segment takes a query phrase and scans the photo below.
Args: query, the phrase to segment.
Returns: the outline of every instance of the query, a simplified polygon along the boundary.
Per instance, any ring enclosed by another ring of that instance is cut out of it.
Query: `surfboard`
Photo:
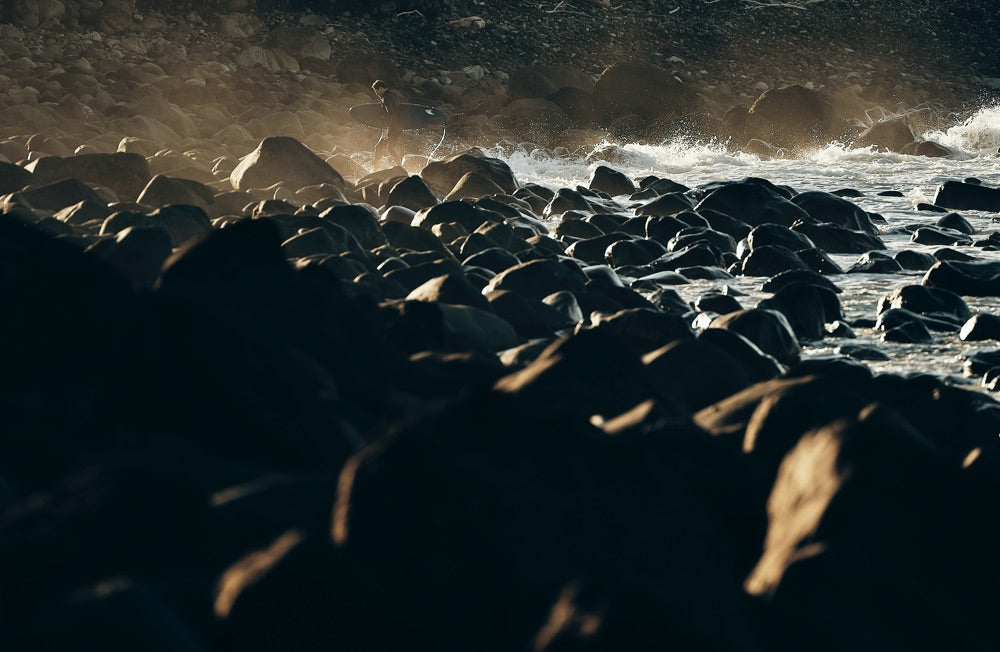
[[[447,116],[445,112],[437,108],[418,104],[402,103],[399,108],[404,130],[435,129],[445,125],[447,121]],[[365,126],[382,129],[386,126],[386,114],[380,103],[366,103],[350,107],[349,111],[352,118]]]

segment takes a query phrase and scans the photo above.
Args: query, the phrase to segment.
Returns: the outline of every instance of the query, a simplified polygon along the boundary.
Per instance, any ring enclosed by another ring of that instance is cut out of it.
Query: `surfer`
[[[388,154],[391,160],[397,165],[402,165],[402,156],[399,151],[399,140],[402,130],[402,117],[400,113],[400,107],[402,99],[398,92],[391,90],[383,80],[376,80],[372,85],[372,89],[379,98],[381,104],[387,115],[387,127],[383,129],[379,140],[374,149],[374,156],[373,167],[377,167],[384,155]]]

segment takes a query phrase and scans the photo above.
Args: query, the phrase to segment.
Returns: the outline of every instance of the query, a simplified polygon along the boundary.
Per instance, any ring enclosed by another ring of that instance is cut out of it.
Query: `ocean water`
[[[487,152],[508,162],[519,182],[540,184],[552,188],[586,186],[596,166],[606,164],[637,180],[648,175],[666,177],[692,188],[713,181],[761,177],[801,192],[814,190],[830,192],[851,187],[864,195],[850,199],[865,210],[882,215],[888,222],[878,227],[890,254],[905,248],[930,253],[941,247],[911,243],[908,235],[887,233],[898,227],[912,224],[933,225],[942,214],[916,210],[920,202],[932,203],[938,185],[947,180],[979,179],[983,185],[1000,188],[1000,107],[991,107],[948,129],[921,134],[953,151],[949,158],[931,158],[855,149],[836,143],[794,158],[767,159],[731,149],[722,143],[679,139],[655,145],[598,143],[591,151],[578,150],[567,156],[498,147]],[[888,362],[866,362],[875,372],[930,373],[962,386],[979,387],[980,379],[963,375],[963,355],[974,349],[1000,348],[1000,342],[961,342],[958,333],[933,333],[933,344],[903,344],[883,342],[873,329],[854,327],[856,339],[828,338],[818,342],[803,342],[803,356],[833,356],[841,343],[873,346],[890,357]],[[828,277],[844,290],[840,297],[848,323],[861,319],[876,319],[878,299],[898,287],[920,283],[924,272],[901,272],[890,274],[841,274]],[[725,284],[747,295],[738,297],[745,308],[770,295],[760,290],[762,278],[738,277],[722,281],[697,281],[673,287],[688,301]],[[1000,229],[1000,214],[975,211],[958,211],[977,228],[976,240]],[[972,311],[1000,314],[1000,297],[964,297]],[[1000,253],[969,247],[953,247],[983,260],[1000,260]],[[831,256],[846,270],[859,258],[858,254]],[[878,196],[881,191],[899,191],[903,197]]]

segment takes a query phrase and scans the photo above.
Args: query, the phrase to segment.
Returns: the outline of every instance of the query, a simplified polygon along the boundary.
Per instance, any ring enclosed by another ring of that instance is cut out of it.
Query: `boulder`
[[[508,194],[514,193],[518,188],[518,184],[509,166],[500,159],[485,156],[480,150],[474,149],[459,153],[441,161],[433,161],[427,164],[421,172],[421,175],[430,188],[444,197],[451,192],[459,181],[469,172],[475,172],[497,184]]]
[[[284,136],[271,136],[263,139],[255,150],[243,157],[230,176],[230,181],[234,189],[266,188],[280,183],[294,190],[313,185],[328,183],[343,190],[345,183],[340,174],[305,145],[292,137]]]
[[[750,276],[773,276],[791,270],[809,270],[807,263],[794,251],[782,245],[762,245],[752,249],[743,260],[740,270],[743,275]]]
[[[339,206],[334,206],[320,213],[320,217],[333,223],[345,229],[355,237],[363,248],[369,251],[387,244],[386,238],[380,227],[376,218],[370,211],[363,206],[354,204]]]
[[[159,174],[152,178],[142,190],[137,199],[137,203],[154,208],[176,204],[196,206],[206,211],[214,199],[214,193],[209,187],[196,181],[180,178],[169,177],[165,175]]]
[[[394,183],[386,196],[385,206],[402,206],[411,210],[417,211],[437,205],[439,202],[437,198],[420,176],[413,175]]]
[[[539,300],[550,294],[563,290],[574,292],[583,290],[586,279],[582,272],[574,269],[575,265],[547,259],[539,259],[518,264],[496,275],[484,289],[484,293],[494,290],[509,290]]]
[[[754,308],[734,312],[717,317],[710,323],[710,327],[734,331],[743,336],[767,354],[784,364],[794,364],[798,361],[801,348],[792,328],[788,321],[782,313],[772,310]]]
[[[863,253],[874,250],[886,249],[886,245],[877,235],[861,231],[849,229],[834,223],[811,223],[801,222],[793,225],[792,230],[809,238],[818,248],[827,253],[841,254],[856,253]]]
[[[572,326],[573,322],[562,312],[536,299],[522,296],[514,292],[506,290],[491,290],[484,295],[493,311],[510,323],[521,337],[528,339],[553,337],[557,331]]]
[[[796,148],[825,145],[833,134],[833,108],[827,99],[818,92],[796,84],[765,90],[754,102],[748,110],[744,130],[747,139],[759,139],[777,147]]]
[[[147,160],[139,154],[118,152],[111,154],[81,154],[65,157],[51,156],[43,157],[29,163],[27,167],[35,176],[35,183],[49,183],[73,177],[89,184],[109,187],[121,201],[134,201],[152,177]]]
[[[635,183],[626,175],[619,171],[604,165],[599,165],[595,169],[591,176],[588,186],[591,190],[595,190],[604,192],[611,196],[626,195],[632,195],[636,190]]]
[[[29,185],[37,183],[32,172],[21,166],[6,162],[0,161],[0,195],[16,192]]]
[[[871,147],[878,151],[888,151],[902,153],[905,147],[913,143],[916,137],[909,118],[905,116],[892,116],[880,120],[865,129],[853,142],[853,146],[861,148]]]
[[[446,274],[431,279],[418,286],[407,295],[406,300],[413,300],[445,303],[455,305],[464,305],[488,311],[493,311],[488,300],[466,277],[460,274]]]
[[[959,335],[961,341],[967,341],[1000,340],[1000,317],[989,313],[977,313],[969,318],[962,326]]]
[[[850,230],[859,231],[875,235],[879,232],[869,217],[868,213],[852,202],[834,194],[818,191],[807,191],[794,196],[790,201],[805,210],[814,222],[825,223],[833,223]]]
[[[443,201],[456,201],[464,199],[477,199],[488,196],[504,193],[504,189],[488,178],[477,172],[469,172],[461,177],[452,190],[445,196]]]
[[[173,246],[171,236],[165,228],[156,226],[138,226],[126,228],[119,232],[114,240],[104,240],[110,245],[99,249],[90,248],[129,279],[135,288],[151,288],[159,276],[162,266],[171,253]]]
[[[107,204],[94,189],[77,179],[66,179],[48,184],[28,186],[12,196],[22,199],[35,209],[46,210],[55,212],[83,201],[88,201],[101,204]]]
[[[992,262],[968,262],[944,260],[935,263],[926,273],[921,282],[925,286],[946,289],[963,296],[1000,296],[1000,263]]]
[[[699,213],[706,209],[716,210],[748,224],[752,227],[766,223],[773,223],[790,226],[799,220],[812,221],[807,211],[791,201],[775,187],[766,181],[749,178],[739,182],[726,182],[712,189],[695,207],[695,211]]]
[[[979,210],[991,212],[1000,212],[1000,189],[990,187],[978,184],[954,181],[946,181],[938,187],[933,202],[937,206],[960,210]]]

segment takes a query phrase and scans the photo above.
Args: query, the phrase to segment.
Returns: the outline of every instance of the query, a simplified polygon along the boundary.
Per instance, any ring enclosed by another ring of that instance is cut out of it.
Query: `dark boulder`
[[[901,265],[891,256],[887,253],[878,250],[865,253],[847,271],[847,273],[892,274],[902,270]]]
[[[255,150],[242,158],[229,177],[234,189],[265,188],[280,183],[285,184],[293,191],[304,187],[327,183],[339,188],[344,188],[345,184],[343,177],[327,163],[308,147],[294,138],[287,136],[270,136],[263,139]]]
[[[773,276],[791,270],[808,270],[809,266],[793,250],[781,245],[764,245],[753,248],[742,262],[741,273],[747,276]]]
[[[804,209],[815,222],[836,224],[844,228],[856,231],[862,231],[869,234],[877,234],[878,230],[872,222],[868,213],[852,202],[831,193],[816,191],[809,191],[795,195],[790,201]]]
[[[643,362],[660,398],[668,404],[679,406],[684,412],[691,414],[745,388],[751,384],[749,375],[740,360],[724,348],[708,339],[686,337],[678,339],[658,349],[646,353],[643,357]]]
[[[621,172],[604,165],[600,165],[595,168],[588,185],[589,189],[605,192],[610,196],[629,195],[633,194],[636,190],[635,184],[628,176]]]
[[[1000,212],[1000,189],[988,187],[980,184],[973,184],[955,181],[946,181],[938,187],[933,202],[937,206],[960,210],[979,210],[993,212]]]
[[[584,328],[611,332],[622,339],[636,354],[643,354],[663,346],[677,339],[694,336],[687,319],[681,316],[667,314],[649,307],[638,307],[626,309],[609,315],[599,315],[592,319],[592,326],[588,327],[578,326],[578,331]]]
[[[797,283],[782,287],[770,298],[759,301],[757,308],[776,310],[785,316],[799,340],[818,341],[825,337],[825,324],[843,318],[843,312],[837,294],[827,288],[809,283]]]
[[[511,290],[524,296],[540,300],[554,292],[565,290],[572,292],[582,291],[586,282],[586,276],[574,267],[573,263],[564,263],[556,260],[540,259],[519,264],[505,270],[491,280],[484,292],[495,290]]]
[[[158,208],[174,204],[195,206],[206,211],[214,200],[214,192],[207,186],[197,181],[158,174],[153,177],[140,192],[137,201],[140,204],[154,208]]]
[[[879,120],[868,127],[853,141],[852,146],[859,148],[872,147],[877,151],[886,151],[902,153],[907,145],[913,144],[916,137],[909,119],[905,116],[893,116]]]
[[[16,192],[30,185],[37,183],[32,173],[23,167],[8,162],[0,161],[0,195]]]
[[[369,251],[387,244],[386,238],[380,227],[376,218],[370,211],[362,206],[354,204],[345,205],[332,207],[320,213],[320,217],[346,230],[352,234],[363,248]]]
[[[66,157],[48,156],[37,159],[26,166],[34,175],[35,183],[49,183],[70,178],[74,178],[89,184],[107,187],[122,201],[135,201],[152,176],[146,159],[141,154],[120,152],[109,154],[99,153],[75,155]]]
[[[784,364],[793,364],[798,361],[801,348],[792,328],[783,314],[777,311],[753,308],[731,313],[718,317],[711,322],[710,327],[731,330],[745,337],[766,353]]]
[[[972,314],[967,304],[958,293],[942,288],[932,287],[922,285],[905,285],[892,291],[879,299],[876,312],[881,313],[892,308],[902,308],[924,316],[956,322],[960,324],[969,319]]]
[[[967,235],[961,232],[948,228],[933,226],[923,226],[914,230],[911,236],[910,241],[915,243],[927,245],[940,245],[967,246],[972,244],[972,239]]]
[[[827,99],[817,91],[795,84],[767,90],[761,94],[748,109],[744,129],[746,140],[758,139],[778,147],[801,148],[826,144],[833,133],[833,108]]]
[[[454,155],[441,161],[433,161],[427,164],[420,173],[423,179],[432,190],[444,196],[450,193],[466,173],[475,172],[496,184],[508,194],[514,193],[518,188],[518,184],[509,166],[500,159],[485,156],[480,150],[472,149]]]
[[[77,179],[66,179],[47,184],[29,186],[15,193],[12,197],[21,199],[33,208],[55,212],[74,205],[82,201],[88,201],[101,204],[107,203],[94,189]]]
[[[1000,263],[990,262],[973,262],[951,261],[944,260],[937,263],[931,267],[923,277],[922,285],[946,289],[964,296],[1000,296]]]
[[[558,330],[572,326],[574,322],[567,318],[565,314],[539,300],[528,298],[507,290],[495,290],[486,293],[484,297],[493,311],[508,322],[520,336],[527,339],[553,337]]]
[[[394,205],[401,206],[417,212],[436,205],[440,202],[421,177],[416,175],[412,175],[393,184],[386,196],[385,201],[386,206]]]
[[[1000,317],[989,313],[977,313],[969,318],[962,326],[960,332],[960,340],[965,341],[1000,340]]]
[[[864,253],[872,250],[885,249],[885,244],[878,236],[870,233],[848,229],[834,223],[796,223],[791,229],[796,232],[807,236],[818,248],[827,253]]]
[[[773,223],[790,226],[799,220],[812,221],[808,213],[790,200],[770,183],[753,179],[747,179],[743,181],[724,183],[710,190],[695,207],[695,211],[702,212],[709,209],[718,211],[752,226],[768,223]]]

